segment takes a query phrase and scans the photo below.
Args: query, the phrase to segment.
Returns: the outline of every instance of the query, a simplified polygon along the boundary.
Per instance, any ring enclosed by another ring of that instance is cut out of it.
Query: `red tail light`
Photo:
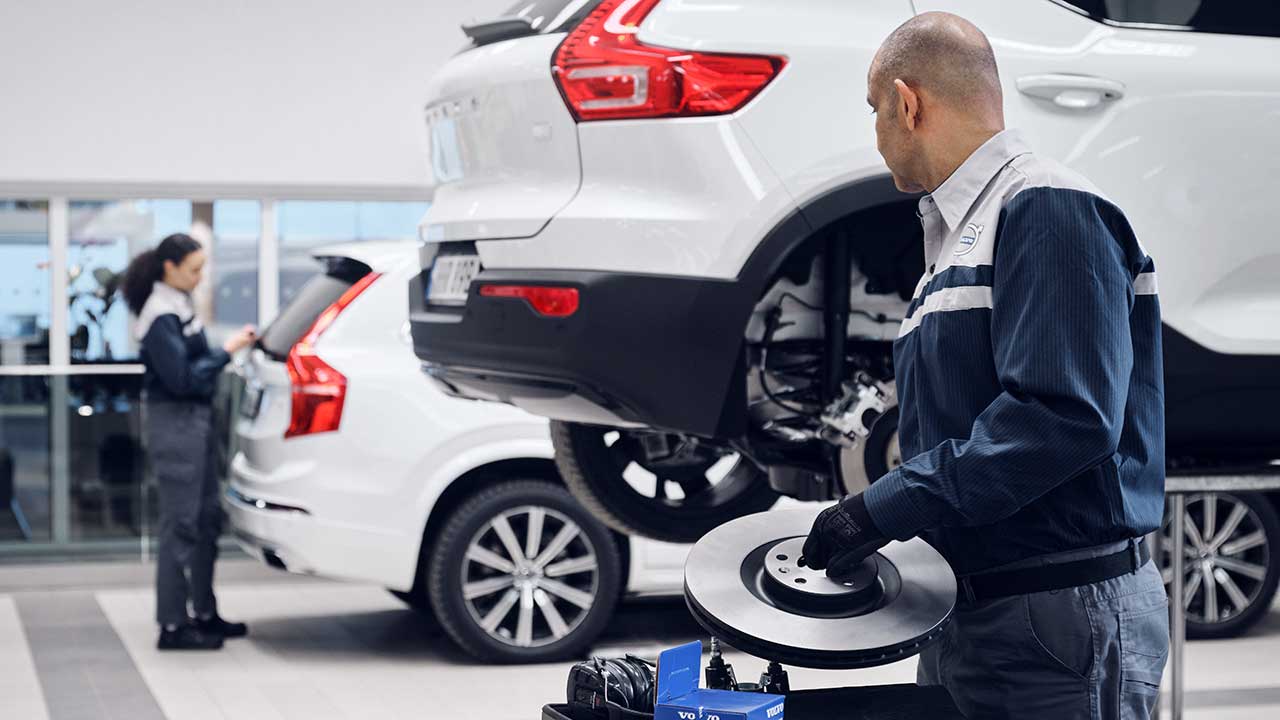
[[[339,428],[346,392],[346,378],[316,355],[314,346],[321,335],[347,306],[379,277],[380,273],[370,273],[355,283],[319,315],[305,334],[291,349],[286,360],[286,368],[290,378],[292,403],[290,423],[285,433],[285,439],[310,434],[334,431]]]
[[[519,298],[525,299],[535,311],[542,315],[552,317],[567,317],[573,315],[579,307],[579,293],[578,288],[547,286],[505,285],[481,285],[480,295],[486,297]]]
[[[734,112],[756,95],[781,69],[786,61],[782,57],[693,52],[646,45],[635,38],[640,23],[660,0],[604,0],[563,40],[553,59],[552,72],[572,112],[579,121],[725,114]]]

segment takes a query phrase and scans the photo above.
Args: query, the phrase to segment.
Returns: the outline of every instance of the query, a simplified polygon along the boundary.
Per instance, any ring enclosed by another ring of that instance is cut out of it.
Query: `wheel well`
[[[880,175],[849,182],[808,201],[777,224],[761,241],[747,260],[737,279],[754,291],[755,298],[761,298],[779,277],[797,272],[808,272],[808,263],[822,248],[822,241],[835,232],[845,232],[855,237],[885,237],[890,230],[914,256],[902,259],[905,264],[914,265],[923,271],[922,230],[916,216],[917,196],[898,191],[889,175]],[[857,239],[857,249],[884,251],[879,247],[873,247]],[[855,260],[863,262],[856,252]]]
[[[1271,491],[1266,491],[1263,493],[1268,499],[1276,510],[1280,513],[1280,491],[1273,490]]]
[[[747,340],[760,329],[760,305],[786,280],[797,286],[806,284],[813,271],[825,272],[814,260],[834,244],[849,241],[847,260],[865,275],[864,297],[879,295],[901,304],[897,311],[902,313],[924,271],[922,229],[916,214],[917,198],[897,191],[889,177],[872,177],[841,186],[808,203],[786,217],[765,236],[752,253],[738,277],[739,301],[752,308],[743,314],[739,333]],[[730,383],[719,407],[715,436],[741,438],[748,432],[748,403],[746,378],[749,372],[749,352],[740,352],[731,376],[744,381]],[[883,323],[890,315],[876,313]]]
[[[471,469],[449,483],[433,505],[424,528],[411,593],[423,593],[426,572],[427,551],[452,513],[474,494],[504,481],[519,478],[544,480],[564,487],[564,483],[553,461],[545,458],[515,458],[496,461]],[[622,559],[621,569],[624,587],[629,576],[630,548],[626,537],[610,529]]]
[[[918,280],[924,269],[922,230],[917,218],[915,201],[907,199],[859,209],[831,219],[825,224],[812,230],[789,250],[764,288],[766,293],[778,279],[785,277],[797,283],[803,282],[811,271],[813,259],[824,252],[829,240],[849,241],[851,259],[867,278],[867,292],[874,294],[895,294],[903,301],[910,300]]]

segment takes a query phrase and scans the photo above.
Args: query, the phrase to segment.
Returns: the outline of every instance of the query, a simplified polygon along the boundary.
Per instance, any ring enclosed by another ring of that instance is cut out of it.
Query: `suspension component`
[[[825,441],[841,447],[854,447],[861,440],[869,436],[876,421],[896,404],[896,393],[891,385],[878,382],[865,373],[859,372],[853,377],[853,382],[846,384],[844,395],[827,406],[821,416],[822,428],[820,432]]]

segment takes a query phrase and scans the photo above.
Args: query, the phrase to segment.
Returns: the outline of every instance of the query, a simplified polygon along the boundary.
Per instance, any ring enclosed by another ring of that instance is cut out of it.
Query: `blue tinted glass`
[[[47,206],[42,201],[0,201],[0,365],[21,365],[44,364],[48,362],[48,330],[50,323],[50,286]]]
[[[429,206],[422,202],[288,201],[277,204],[277,225],[280,242],[279,302],[282,308],[294,297],[298,290],[319,268],[312,257],[312,249],[334,244],[370,240],[410,240],[417,237],[417,224]]]
[[[213,229],[215,238],[212,256],[212,271],[207,280],[212,284],[213,317],[208,327],[211,341],[220,342],[226,334],[246,324],[256,324],[258,317],[258,248],[261,219],[260,202],[247,200],[220,200],[213,203]]]

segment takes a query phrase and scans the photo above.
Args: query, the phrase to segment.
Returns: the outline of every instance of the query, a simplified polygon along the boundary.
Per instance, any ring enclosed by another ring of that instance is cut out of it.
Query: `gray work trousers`
[[[1150,561],[1137,571],[1090,585],[1001,598],[976,604],[960,605],[941,639],[920,654],[916,684],[944,686],[966,718],[1033,718],[1037,720],[1149,720],[1157,699],[1169,644],[1168,600],[1158,568]],[[1020,562],[1000,569],[1008,569],[1110,554],[1129,545],[1125,542]]]
[[[217,541],[223,526],[223,512],[220,503],[216,456],[217,446],[214,435],[211,404],[203,403],[147,402],[145,408],[145,429],[148,452],[158,488],[159,514],[156,590],[156,619],[162,626],[181,624],[188,620],[188,601],[197,617],[217,612],[213,589],[214,564],[218,554]]]

